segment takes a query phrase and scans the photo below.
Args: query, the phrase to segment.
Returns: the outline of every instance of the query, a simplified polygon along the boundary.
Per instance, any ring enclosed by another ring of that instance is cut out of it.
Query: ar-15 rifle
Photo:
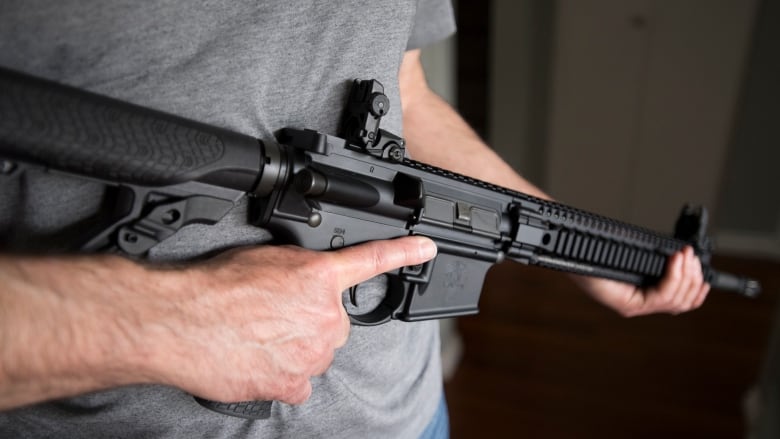
[[[349,315],[355,325],[376,325],[395,319],[414,321],[476,314],[486,270],[507,258],[524,263],[645,286],[656,284],[663,275],[669,255],[691,244],[701,261],[705,279],[714,289],[731,290],[752,298],[761,291],[757,281],[717,271],[710,264],[712,245],[706,234],[707,214],[704,208],[685,206],[677,222],[674,237],[507,189],[405,158],[404,139],[378,128],[390,105],[379,81],[354,81],[338,137],[296,128],[282,129],[276,141],[266,141],[0,68],[0,158],[7,175],[31,167],[42,167],[102,181],[115,188],[122,207],[78,246],[83,251],[117,251],[139,258],[188,223],[217,223],[245,193],[250,197],[249,223],[272,230],[277,240],[316,250],[328,250],[372,240],[420,234],[435,240],[439,251],[434,261],[388,273],[389,289],[380,306],[365,315]],[[219,412],[255,419],[269,416],[270,402],[219,403],[198,401]]]

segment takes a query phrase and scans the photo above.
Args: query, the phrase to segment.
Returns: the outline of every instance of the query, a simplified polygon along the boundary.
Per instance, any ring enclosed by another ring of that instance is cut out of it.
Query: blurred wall
[[[704,203],[712,213],[711,233],[715,234],[720,252],[780,256],[780,173],[773,169],[780,161],[777,102],[780,97],[780,26],[780,4],[769,0],[682,0],[674,2],[659,0],[494,0],[490,2],[489,139],[493,147],[519,172],[565,202],[669,233],[681,205],[686,202]]]
[[[532,182],[541,185],[545,180],[545,151],[549,94],[550,60],[552,53],[552,45],[555,2],[547,0],[494,0],[491,5],[490,50],[489,88],[490,92],[488,130],[491,145],[512,167]]]
[[[780,75],[780,15],[780,2],[772,0],[763,0],[759,8],[748,60],[746,76],[741,91],[741,96],[723,175],[718,206],[717,228],[720,233],[718,237],[720,245],[747,253],[761,252],[780,257]]]
[[[660,231],[670,231],[681,206],[688,202],[703,204],[713,211],[719,198],[718,190],[744,74],[756,4],[756,0],[591,0],[585,1],[559,0],[557,4],[547,168],[549,187],[553,195],[572,203]]]
[[[425,72],[426,78],[431,89],[453,106],[456,104],[456,75],[455,66],[456,62],[455,45],[455,36],[451,37],[426,47],[421,52],[421,59]]]

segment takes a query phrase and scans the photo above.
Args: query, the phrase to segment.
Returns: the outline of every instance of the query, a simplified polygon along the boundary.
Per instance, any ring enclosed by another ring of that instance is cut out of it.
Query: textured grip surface
[[[253,174],[246,177],[253,182],[259,170],[259,145],[256,139],[168,114],[6,70],[0,69],[0,153],[7,157],[33,161],[54,168],[113,181],[153,186],[167,185],[200,178],[209,173],[231,171]],[[242,150],[227,154],[229,148]],[[249,163],[240,163],[248,159]]]
[[[249,401],[230,403],[224,403],[207,400],[195,397],[195,400],[204,407],[219,413],[237,417],[255,420],[269,419],[272,406],[272,401]]]

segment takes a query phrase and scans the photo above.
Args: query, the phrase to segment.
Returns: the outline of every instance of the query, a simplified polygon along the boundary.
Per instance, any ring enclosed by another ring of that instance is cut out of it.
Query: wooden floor
[[[715,261],[713,266],[761,279],[765,292],[755,301],[724,292],[713,292],[701,310],[676,317],[666,315],[623,319],[581,295],[566,277],[555,272],[508,263],[495,267],[487,278],[479,316],[460,319],[458,325],[465,345],[463,359],[454,377],[446,385],[453,438],[744,438],[742,403],[745,393],[759,376],[780,289],[780,263],[722,258]]]

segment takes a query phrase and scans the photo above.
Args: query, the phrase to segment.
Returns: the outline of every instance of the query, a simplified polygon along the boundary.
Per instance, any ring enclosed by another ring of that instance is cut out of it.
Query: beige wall
[[[561,0],[554,2],[535,0],[494,0],[493,9],[490,137],[495,148],[518,170],[565,202],[668,232],[683,202],[706,204],[714,216],[713,232],[721,237],[721,249],[780,255],[780,172],[766,172],[778,162],[776,123],[767,123],[768,114],[778,114],[775,95],[766,92],[777,89],[777,50],[780,34],[770,17],[764,19],[766,31],[753,31],[759,0]],[[755,58],[754,37],[763,39],[764,58]]]
[[[492,147],[516,170],[536,184],[543,185],[545,181],[545,155],[544,150],[548,112],[549,71],[553,30],[552,23],[554,11],[554,2],[547,0],[494,0],[492,4],[491,17],[492,22],[490,40],[492,44],[490,51],[491,62],[489,84],[490,93],[489,106],[488,136]]]
[[[746,78],[742,85],[736,119],[720,187],[717,224],[720,233],[719,242],[748,254],[764,253],[780,258],[780,173],[777,168],[780,164],[780,108],[780,31],[780,1],[763,0],[760,7],[751,44]]]

